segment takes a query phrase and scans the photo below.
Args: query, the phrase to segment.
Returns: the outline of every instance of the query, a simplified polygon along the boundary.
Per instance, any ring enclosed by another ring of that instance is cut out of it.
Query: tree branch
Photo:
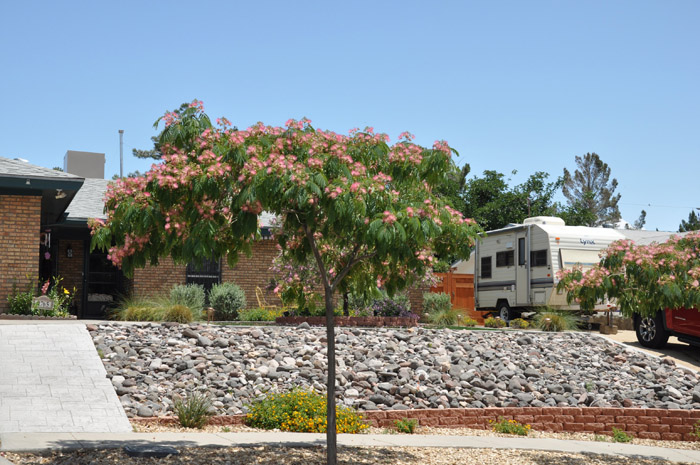
[[[311,249],[316,260],[320,273],[324,289],[330,289],[335,290],[329,283],[327,274],[323,260],[319,251],[312,233],[306,223],[302,223],[302,227],[309,243]]]

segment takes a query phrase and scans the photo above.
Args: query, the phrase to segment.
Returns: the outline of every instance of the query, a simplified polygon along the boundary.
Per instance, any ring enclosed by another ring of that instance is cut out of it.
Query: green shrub
[[[521,329],[525,329],[529,327],[529,323],[525,320],[521,318],[517,318],[512,320],[509,322],[509,327],[514,328]]]
[[[419,422],[415,419],[399,419],[394,422],[395,427],[399,432],[409,434],[413,434]]]
[[[485,319],[484,324],[485,327],[494,328],[502,328],[506,326],[506,322],[503,320],[499,318],[490,317]]]
[[[209,399],[205,394],[193,393],[184,400],[180,399],[176,399],[173,406],[174,411],[177,416],[181,426],[188,428],[196,428],[200,429],[205,426],[212,414],[210,411],[211,403]]]
[[[35,296],[33,292],[16,292],[14,288],[13,291],[7,298],[9,306],[8,313],[18,315],[28,315],[32,314],[32,300]]]
[[[492,426],[493,431],[498,433],[519,435],[523,436],[527,436],[531,430],[531,426],[528,424],[524,425],[514,419],[508,420],[504,418],[499,416],[498,420],[490,420],[489,422]]]
[[[451,268],[449,263],[448,263],[444,261],[437,261],[433,266],[433,272],[436,273],[445,273],[449,272]]]
[[[576,330],[578,327],[578,318],[572,313],[564,311],[559,312],[551,311],[542,311],[544,312],[537,313],[534,319],[534,326],[543,331],[550,331],[555,332]]]
[[[614,442],[618,442],[625,443],[631,442],[633,438],[628,434],[626,432],[615,427],[613,427],[612,430],[612,437]]]
[[[475,327],[478,323],[476,320],[468,317],[466,317],[466,318],[462,320],[461,325],[467,327]]]
[[[231,321],[236,320],[239,311],[246,307],[246,299],[243,290],[235,284],[231,283],[215,284],[212,288],[209,297],[211,306],[215,308],[218,320],[225,321]]]
[[[327,428],[326,417],[326,399],[324,395],[299,389],[295,389],[287,393],[273,393],[249,406],[249,412],[246,418],[246,424],[252,427],[264,429],[278,429],[284,431],[325,433]],[[364,422],[362,415],[352,408],[344,406],[337,406],[336,417],[336,433],[357,433],[369,427]]]
[[[167,309],[163,316],[163,321],[182,323],[181,324],[189,323],[193,321],[193,316],[192,312],[190,308],[184,305],[175,305]]]
[[[274,321],[278,317],[282,316],[282,315],[285,310],[281,306],[276,308],[262,308],[244,309],[239,312],[238,317],[238,321]]]
[[[201,317],[201,312],[205,305],[205,292],[203,286],[196,284],[186,284],[188,285],[177,284],[172,287],[170,291],[170,301],[171,305],[183,305],[191,309],[196,320]]]
[[[445,293],[423,293],[423,310],[425,314],[429,314],[441,312],[452,309],[450,295]]]

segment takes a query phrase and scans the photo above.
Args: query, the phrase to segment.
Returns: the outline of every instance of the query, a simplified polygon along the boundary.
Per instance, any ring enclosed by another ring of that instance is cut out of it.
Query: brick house
[[[256,288],[262,289],[267,304],[280,304],[279,298],[270,290],[274,277],[269,268],[277,252],[275,245],[269,234],[270,216],[261,215],[261,239],[254,244],[252,257],[241,256],[236,266],[230,268],[224,259],[196,266],[177,265],[169,258],[162,258],[158,266],[149,266],[135,270],[133,279],[126,279],[120,270],[111,264],[106,253],[98,250],[90,251],[90,232],[87,223],[89,218],[105,219],[103,199],[109,182],[103,178],[104,155],[78,152],[77,163],[71,164],[71,154],[77,153],[68,151],[63,172],[37,166],[18,159],[12,160],[0,157],[0,277],[0,314],[7,310],[7,297],[13,292],[13,285],[22,290],[38,281],[44,282],[52,276],[62,276],[64,287],[77,290],[72,309],[81,318],[104,318],[112,306],[124,295],[147,296],[167,292],[175,284],[197,283],[210,287],[213,283],[234,282],[244,290],[249,307],[257,306]],[[413,310],[419,312],[422,307],[422,294],[427,288],[408,290]]]

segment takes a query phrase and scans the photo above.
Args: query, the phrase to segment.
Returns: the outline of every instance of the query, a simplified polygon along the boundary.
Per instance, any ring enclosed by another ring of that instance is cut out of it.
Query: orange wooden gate
[[[449,272],[447,273],[435,273],[442,281],[435,286],[431,288],[431,292],[440,293],[446,293],[450,295],[452,306],[463,310],[467,316],[475,320],[479,323],[483,324],[483,315],[479,312],[475,311],[474,286],[474,275]]]

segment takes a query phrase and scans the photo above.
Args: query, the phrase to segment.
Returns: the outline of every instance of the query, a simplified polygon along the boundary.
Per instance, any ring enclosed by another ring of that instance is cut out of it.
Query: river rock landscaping
[[[450,330],[336,328],[338,369],[337,378],[339,401],[362,410],[398,410],[432,408],[535,407],[557,406],[628,407],[679,409],[700,409],[700,377],[697,373],[678,367],[670,360],[661,360],[586,333],[558,333]],[[245,413],[247,405],[270,391],[285,391],[296,387],[324,391],[326,366],[325,329],[307,327],[228,327],[166,323],[162,324],[107,324],[88,327],[127,415],[144,417],[172,415],[173,400],[195,392],[207,393],[218,416]]]

